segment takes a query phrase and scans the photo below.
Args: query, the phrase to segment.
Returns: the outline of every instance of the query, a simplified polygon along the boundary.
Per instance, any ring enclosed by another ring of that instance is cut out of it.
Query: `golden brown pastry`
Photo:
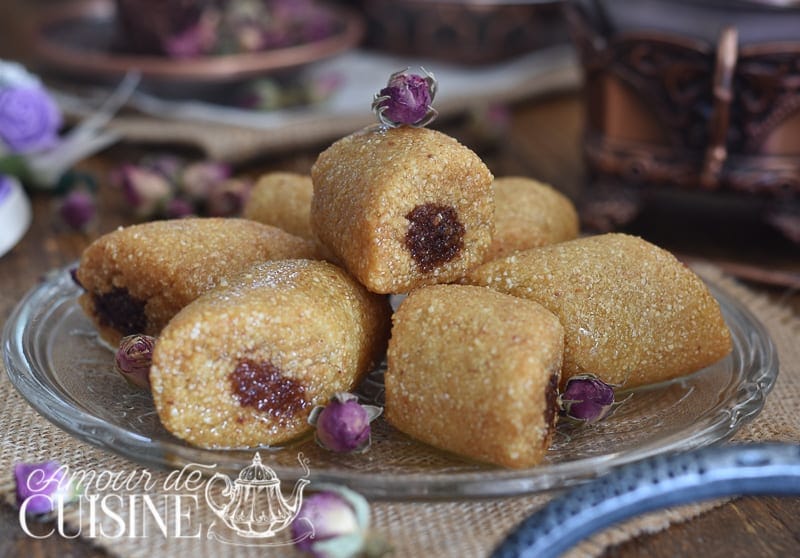
[[[638,237],[613,233],[578,239],[524,251],[483,265],[470,272],[467,281],[503,292],[537,301],[558,316],[565,329],[566,342],[562,380],[580,373],[594,373],[606,382],[630,387],[663,381],[694,372],[719,360],[731,351],[730,333],[724,321],[718,304],[700,278],[668,252]]]
[[[387,356],[388,368],[385,374],[385,411],[387,420],[398,429],[431,445],[475,459],[515,468],[532,466],[542,461],[550,442],[556,418],[556,400],[564,341],[563,329],[556,317],[539,304],[479,287],[463,285],[437,285],[414,290],[401,304],[395,314]]]
[[[378,293],[404,293],[420,285],[449,282],[461,278],[469,268],[483,261],[493,233],[494,205],[491,187],[492,174],[477,155],[451,137],[429,129],[404,127],[385,129],[376,126],[361,130],[336,142],[319,156],[312,169],[314,191],[311,212],[312,229],[318,238],[351,273],[369,289]]]
[[[310,176],[287,172],[273,172],[261,176],[251,191],[243,209],[243,217],[280,228],[290,233],[310,240],[314,239],[310,224],[310,210],[313,188]]]
[[[390,309],[387,298],[368,292],[343,270],[327,262],[306,260],[286,260],[261,263],[229,281],[228,285],[208,292],[184,308],[167,325],[156,343],[150,377],[155,406],[165,429],[192,444],[208,448],[248,447],[279,444],[310,430],[306,419],[314,406],[326,404],[333,393],[350,390],[384,353],[390,324]]]
[[[244,219],[208,218],[190,218],[177,220],[156,221],[118,229],[97,239],[83,252],[77,272],[77,279],[86,292],[78,299],[85,312],[94,322],[102,338],[116,347],[122,336],[139,333],[156,336],[167,322],[182,308],[201,294],[256,263],[273,259],[298,258],[318,258],[318,251],[315,244],[270,226]]]
[[[577,237],[579,232],[579,220],[574,206],[568,198],[550,186],[527,177],[503,177],[495,179],[493,184],[495,197],[495,233],[488,254],[484,260],[488,261],[509,255],[513,252],[573,239]]]

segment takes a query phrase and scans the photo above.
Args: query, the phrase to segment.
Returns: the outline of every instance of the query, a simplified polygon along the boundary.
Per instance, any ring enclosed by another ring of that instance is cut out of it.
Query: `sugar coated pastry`
[[[103,339],[115,346],[124,335],[139,333],[155,336],[180,309],[203,293],[257,262],[275,259],[296,258],[318,258],[318,251],[315,244],[270,226],[248,220],[228,218],[190,218],[177,220],[155,221],[119,229],[96,239],[82,254],[76,277],[86,292],[79,299],[82,308],[94,322]]]
[[[181,310],[164,329],[155,346],[150,376],[155,407],[165,428],[188,443],[207,448],[250,447],[279,444],[310,430],[307,419],[312,407],[326,403],[335,392],[350,390],[384,353],[391,319],[387,297],[372,294],[341,269],[327,262],[306,260],[285,260],[261,263],[229,281],[228,285],[211,290]]]
[[[573,239],[577,237],[579,232],[579,222],[576,210],[569,198],[548,185],[527,177],[503,177],[494,179],[495,209],[495,232],[486,261],[506,256],[517,251]]]
[[[606,382],[630,387],[672,379],[698,370],[724,357],[731,349],[730,333],[725,323],[718,304],[700,278],[668,252],[640,238],[623,234],[612,233],[584,238],[528,250],[481,265],[469,274],[467,281],[539,302],[558,316],[565,329],[565,351],[562,380],[580,373],[594,373]]]
[[[398,429],[431,445],[478,460],[515,468],[532,466],[542,461],[550,442],[556,418],[556,402],[564,344],[563,328],[555,316],[539,304],[479,287],[464,285],[437,285],[413,290],[395,313],[387,357],[388,368],[385,374],[385,412],[387,420]]]
[[[310,176],[287,172],[271,172],[260,177],[250,193],[243,209],[243,216],[269,225],[275,226],[295,235],[308,239],[314,239],[310,225],[310,210],[313,187]]]
[[[402,127],[386,129],[376,126],[363,129],[336,142],[319,156],[312,169],[313,193],[311,213],[312,228],[316,235],[357,279],[372,291],[379,293],[404,293],[420,285],[450,282],[462,277],[468,269],[481,262],[489,247],[494,229],[494,203],[491,187],[492,175],[477,155],[447,135],[425,128]]]

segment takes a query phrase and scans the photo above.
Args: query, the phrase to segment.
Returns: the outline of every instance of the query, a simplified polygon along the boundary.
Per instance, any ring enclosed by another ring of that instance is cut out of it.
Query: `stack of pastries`
[[[76,277],[86,291],[80,302],[104,339],[113,344],[130,332],[158,336],[150,376],[154,403],[162,423],[170,432],[192,444],[209,448],[252,447],[284,443],[309,432],[308,414],[338,391],[355,390],[364,375],[385,357],[385,419],[397,429],[428,444],[473,459],[509,467],[530,467],[543,461],[557,421],[557,392],[572,375],[593,373],[606,382],[631,387],[676,378],[712,364],[732,350],[730,336],[718,306],[701,279],[669,253],[637,237],[620,234],[579,237],[578,218],[571,201],[552,188],[526,177],[495,178],[476,154],[447,135],[427,128],[372,126],[341,139],[319,155],[309,177],[284,173],[265,176],[248,200],[243,219],[190,219],[137,225],[102,236],[84,252]],[[392,315],[388,294],[408,295]]]

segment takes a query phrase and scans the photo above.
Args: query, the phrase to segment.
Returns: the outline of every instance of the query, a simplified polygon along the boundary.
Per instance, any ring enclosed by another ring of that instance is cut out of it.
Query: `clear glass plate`
[[[312,481],[345,484],[371,497],[399,499],[440,498],[450,499],[521,494],[565,487],[597,476],[612,467],[658,453],[695,448],[725,439],[760,411],[778,373],[777,353],[766,331],[753,315],[719,289],[711,285],[732,333],[733,351],[726,359],[682,379],[634,390],[631,398],[602,423],[577,429],[563,423],[543,465],[525,470],[509,470],[470,461],[434,449],[399,433],[380,418],[373,425],[373,445],[367,453],[344,455],[323,451],[308,437],[285,447],[260,449],[262,459],[283,481],[292,481],[306,475],[297,458],[300,451],[309,461]],[[38,412],[75,437],[147,465],[178,467],[188,464],[216,465],[216,470],[232,474],[252,462],[254,450],[205,450],[192,447],[172,436],[160,424],[148,393],[131,387],[113,371],[113,353],[98,341],[96,333],[75,300],[80,293],[67,270],[55,271],[26,295],[10,317],[2,334],[5,364],[13,384]],[[374,372],[360,389],[369,397],[381,397],[380,371]]]

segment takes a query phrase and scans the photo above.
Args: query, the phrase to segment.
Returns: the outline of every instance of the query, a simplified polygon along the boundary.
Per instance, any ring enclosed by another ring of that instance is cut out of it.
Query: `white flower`
[[[21,64],[0,59],[0,88],[11,86],[17,87],[21,86],[42,87],[41,79],[27,71]]]

